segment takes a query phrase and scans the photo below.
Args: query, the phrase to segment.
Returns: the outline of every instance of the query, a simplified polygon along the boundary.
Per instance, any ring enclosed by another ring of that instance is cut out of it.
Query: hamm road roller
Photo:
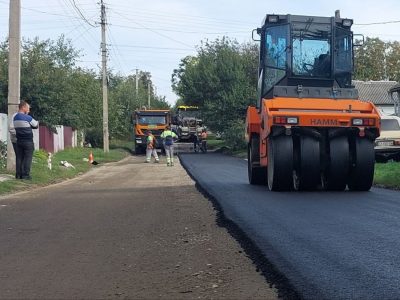
[[[353,61],[354,57],[353,48],[355,44],[351,27],[354,20],[342,18],[337,11],[334,17],[327,17],[267,14],[261,27],[252,32],[259,35],[260,46],[258,76],[258,98],[256,106],[248,107],[246,121],[246,140],[248,144],[248,175],[250,184],[267,184],[271,191],[310,190],[321,189],[338,191],[347,189],[365,192],[371,188],[374,172],[374,141],[380,134],[380,119],[376,107],[365,99],[359,101],[358,92],[352,84]]]

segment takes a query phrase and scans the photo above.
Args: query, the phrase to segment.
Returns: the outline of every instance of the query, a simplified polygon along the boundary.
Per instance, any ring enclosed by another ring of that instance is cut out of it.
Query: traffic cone
[[[94,160],[94,159],[93,155],[92,150],[89,155],[89,163],[92,164]]]

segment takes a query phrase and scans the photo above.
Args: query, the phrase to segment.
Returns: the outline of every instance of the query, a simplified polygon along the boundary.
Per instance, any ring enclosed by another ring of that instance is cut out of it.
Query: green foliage
[[[227,146],[233,151],[241,150],[246,148],[246,144],[244,135],[245,133],[245,126],[244,121],[243,121],[239,119],[229,123],[229,129],[224,132],[222,136],[225,141]]]
[[[3,168],[5,168],[7,163],[7,144],[2,141],[0,141],[0,169]]]
[[[80,52],[75,49],[70,41],[61,36],[57,41],[48,40],[42,41],[37,38],[30,40],[24,40],[22,44],[21,63],[21,98],[31,103],[31,115],[42,124],[52,128],[56,125],[63,125],[84,130],[92,145],[101,146],[103,137],[103,116],[101,76],[92,70],[88,70],[76,67],[76,63],[80,56]],[[148,86],[152,87],[151,74],[147,72],[139,72],[138,77],[138,92],[136,97],[135,84],[135,76],[125,77],[109,72],[108,76],[109,98],[109,130],[110,138],[129,138],[131,129],[131,114],[134,110],[148,104]],[[3,41],[0,45],[0,112],[7,113],[8,75],[8,43]],[[165,98],[155,94],[152,88],[149,95],[152,108],[170,108]]]
[[[363,46],[355,48],[355,70],[354,79],[361,80],[389,80],[400,81],[400,71],[399,67],[400,57],[400,44],[398,41],[390,42],[385,42],[377,38],[371,38],[367,37]]]
[[[256,98],[257,74],[257,59],[258,55],[257,46],[244,44],[240,45],[235,41],[224,37],[213,42],[205,42],[199,48],[196,56],[189,56],[182,59],[178,69],[174,70],[172,77],[173,89],[183,101],[187,105],[198,105],[202,111],[205,124],[214,131],[223,132],[230,130],[230,126],[240,120],[243,122],[245,118],[247,106],[254,103]]]
[[[374,184],[382,186],[391,188],[400,189],[400,162],[387,162],[389,163],[381,164],[375,164]]]

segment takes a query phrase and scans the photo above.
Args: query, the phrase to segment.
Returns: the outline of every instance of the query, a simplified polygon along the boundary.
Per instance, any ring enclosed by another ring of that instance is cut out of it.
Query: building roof
[[[358,91],[360,101],[361,100],[370,101],[377,105],[392,105],[395,104],[388,93],[389,90],[394,87],[398,83],[395,81],[361,81],[353,80],[353,84]]]

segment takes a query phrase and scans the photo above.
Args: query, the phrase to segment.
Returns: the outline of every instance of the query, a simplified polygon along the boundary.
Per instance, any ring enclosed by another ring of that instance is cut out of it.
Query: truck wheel
[[[248,175],[249,183],[255,185],[265,185],[267,182],[267,168],[259,166],[260,157],[259,152],[259,136],[253,136],[251,139],[250,143],[248,145]]]
[[[368,191],[371,187],[373,182],[374,172],[375,155],[374,148],[374,142],[366,138],[361,138],[357,137],[353,140],[352,149],[352,164],[350,173],[350,177],[349,181],[348,186],[350,190],[361,191]]]
[[[295,189],[300,190],[309,190],[316,189],[321,182],[320,161],[320,145],[319,141],[311,137],[307,136],[300,136],[299,140],[299,144],[295,148],[296,153],[297,161],[295,161],[295,170],[293,178],[294,184]]]
[[[287,191],[293,189],[293,141],[291,136],[279,136],[275,137],[268,138],[268,176],[268,186],[271,191]]]
[[[348,179],[349,169],[349,144],[347,136],[341,136],[336,138],[335,138],[330,141],[329,150],[330,152],[328,165],[323,178],[324,188],[327,190],[338,191],[345,190]]]

